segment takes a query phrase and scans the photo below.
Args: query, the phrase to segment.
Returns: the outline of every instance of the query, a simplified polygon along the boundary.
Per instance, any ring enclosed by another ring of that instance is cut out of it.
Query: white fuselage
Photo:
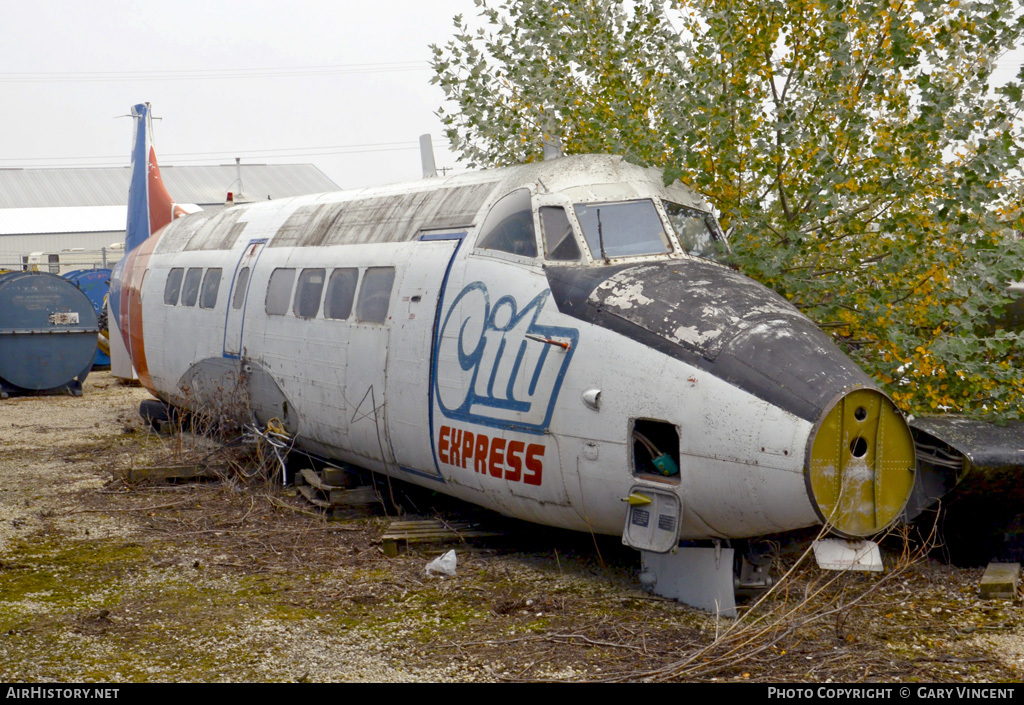
[[[367,194],[340,194],[241,206],[216,216],[193,215],[168,225],[146,266],[141,299],[147,385],[165,400],[194,407],[244,403],[262,423],[277,416],[305,450],[435,489],[515,517],[556,526],[613,534],[622,533],[630,488],[649,486],[677,493],[683,506],[679,538],[763,535],[819,522],[805,485],[805,453],[813,424],[701,369],[606,328],[561,313],[552,298],[543,258],[478,248],[479,226],[496,200],[523,183],[540,203],[559,203],[559,193],[575,202],[670,196],[690,207],[701,204],[680,185],[668,190],[645,171],[604,157],[593,164],[512,176],[503,181],[479,179],[478,191],[494,185],[471,220],[416,228],[413,239],[374,234],[382,228],[410,227],[406,213],[369,214],[364,235],[304,244],[295,223],[311,228],[317,207],[356,203]],[[669,478],[638,471],[631,432],[637,420],[656,419],[676,426],[679,474]],[[220,286],[204,304],[205,289],[193,305],[165,302],[169,276],[187,280],[189,270],[202,268],[201,278],[219,268]],[[394,271],[383,320],[369,323],[358,313],[368,278]],[[338,270],[355,270],[359,285],[346,318],[328,310],[329,282]],[[274,313],[268,292],[274,272],[294,270],[285,301]],[[614,262],[676,262],[688,258],[677,246],[657,257],[619,258]],[[582,247],[577,267],[604,267],[601,255]],[[317,301],[299,305],[304,290]]]

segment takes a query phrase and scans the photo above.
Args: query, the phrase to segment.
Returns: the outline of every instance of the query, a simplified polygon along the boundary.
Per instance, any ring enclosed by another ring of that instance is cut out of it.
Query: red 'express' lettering
[[[489,461],[489,471],[491,476],[497,478],[502,478],[502,468],[504,464],[504,452],[506,441],[504,438],[494,438],[491,443]]]
[[[545,447],[537,444],[532,444],[527,447],[526,458],[526,467],[527,473],[523,478],[524,483],[532,485],[540,485],[542,480],[542,463],[540,459],[544,455]]]
[[[476,439],[476,444],[474,450],[474,471],[480,473],[486,473],[488,460],[488,437],[482,434],[477,434]]]
[[[509,481],[538,486],[542,484],[543,468],[543,457],[547,448],[540,444],[527,444],[521,441],[489,436],[446,426],[441,426],[437,447],[438,459],[445,464],[467,468],[471,460],[474,472]]]
[[[507,463],[510,469],[506,469],[505,478],[516,483],[521,480],[522,463],[521,454],[525,446],[524,442],[518,441],[511,441],[508,446],[508,452],[506,456]]]

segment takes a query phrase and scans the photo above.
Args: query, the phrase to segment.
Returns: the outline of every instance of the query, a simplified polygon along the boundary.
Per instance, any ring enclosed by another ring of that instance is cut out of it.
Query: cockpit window
[[[663,202],[670,222],[686,252],[693,255],[715,260],[719,259],[725,251],[724,241],[711,215],[708,213],[667,202]]]
[[[537,257],[536,237],[531,208],[531,197],[528,189],[519,189],[505,196],[492,207],[481,228],[481,236],[477,245],[478,249],[501,251],[528,257]]]
[[[671,246],[653,202],[647,199],[627,202],[592,204],[578,204],[574,206],[577,217],[583,229],[585,239],[594,259],[660,254],[671,251]]]
[[[544,245],[547,259],[553,261],[579,261],[581,254],[565,209],[559,206],[544,206],[539,209],[541,226],[544,234]]]

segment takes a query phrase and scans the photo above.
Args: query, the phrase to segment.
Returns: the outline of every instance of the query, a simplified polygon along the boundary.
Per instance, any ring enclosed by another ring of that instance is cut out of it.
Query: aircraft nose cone
[[[911,432],[902,415],[885,395],[875,389],[858,389],[842,396],[823,413],[808,442],[807,481],[813,504],[823,520],[839,534],[850,537],[865,537],[882,531],[896,521],[905,506],[914,484],[915,450]]]

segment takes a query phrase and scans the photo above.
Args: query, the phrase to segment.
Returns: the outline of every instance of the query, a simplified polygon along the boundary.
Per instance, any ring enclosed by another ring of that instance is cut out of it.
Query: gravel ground
[[[1019,680],[1024,669],[1024,627],[1017,602],[983,602],[976,595],[981,571],[955,569],[927,557],[907,560],[917,544],[888,539],[883,547],[890,570],[882,576],[833,574],[799,567],[770,597],[733,623],[639,591],[635,576],[637,556],[612,540],[513,525],[505,537],[457,545],[458,573],[453,577],[428,576],[423,567],[443,549],[425,549],[386,558],[379,544],[388,516],[329,521],[286,488],[254,478],[237,450],[220,480],[132,485],[113,478],[127,469],[192,460],[216,447],[188,436],[159,437],[136,416],[145,390],[120,384],[107,373],[93,373],[82,396],[17,397],[0,402],[0,679],[7,682],[264,681],[460,681],[597,680],[904,681],[983,682]],[[475,510],[411,491],[402,504],[424,513],[463,519]],[[807,546],[808,536],[786,536],[773,542],[779,576],[792,566]]]

